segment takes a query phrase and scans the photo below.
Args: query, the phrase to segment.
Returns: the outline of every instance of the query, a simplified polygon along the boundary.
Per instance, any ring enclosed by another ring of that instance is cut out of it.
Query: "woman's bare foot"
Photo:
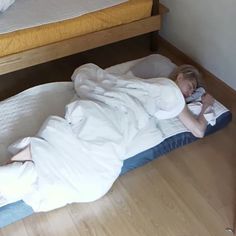
[[[19,162],[32,161],[32,158],[30,149],[30,145],[28,146],[24,149],[11,158],[11,162]]]

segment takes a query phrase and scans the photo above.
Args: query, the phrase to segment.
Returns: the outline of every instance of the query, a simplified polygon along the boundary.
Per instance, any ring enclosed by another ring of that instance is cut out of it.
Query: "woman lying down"
[[[143,144],[142,151],[156,145],[164,140],[161,132],[158,128],[158,120],[172,118],[178,116],[184,125],[197,137],[203,137],[207,124],[204,114],[205,110],[213,104],[214,99],[208,94],[202,95],[202,108],[200,114],[196,117],[187,109],[185,98],[189,97],[198,87],[200,83],[200,74],[194,67],[185,65],[173,70],[174,81],[166,78],[139,79],[131,75],[118,76],[107,72],[93,64],[86,64],[75,71],[72,77],[75,90],[79,98],[66,106],[64,118],[52,116],[45,121],[35,137],[24,138],[11,145],[9,149],[14,155],[9,164],[0,167],[0,198],[3,204],[14,202],[22,199],[26,203],[32,207],[35,212],[52,210],[73,202],[88,202],[96,200],[106,194],[120,173],[124,158],[128,158],[128,151],[134,140],[142,137],[141,143]]]

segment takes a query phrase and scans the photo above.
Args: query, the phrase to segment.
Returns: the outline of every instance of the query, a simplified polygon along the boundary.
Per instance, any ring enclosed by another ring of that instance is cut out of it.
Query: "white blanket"
[[[103,196],[110,188],[120,173],[123,161],[127,156],[128,148],[138,136],[144,137],[146,134],[156,145],[164,140],[163,134],[156,126],[156,117],[163,118],[171,118],[177,115],[183,108],[185,103],[182,95],[175,83],[167,79],[159,79],[144,81],[129,77],[124,80],[120,77],[111,74],[92,64],[88,64],[75,71],[73,77],[75,89],[81,98],[67,105],[65,119],[55,116],[50,117],[46,120],[36,136],[30,140],[32,156],[35,163],[35,170],[38,177],[29,192],[21,198],[36,211],[48,211],[72,202],[84,202],[93,201]],[[168,102],[164,102],[164,96]],[[144,151],[148,147],[142,147]]]
[[[115,71],[109,69],[105,71],[98,67],[92,64],[88,64],[78,68],[72,76],[72,80],[74,80],[76,90],[80,97],[98,101],[117,107],[122,107],[122,109],[126,111],[132,108],[134,114],[133,125],[138,122],[143,124],[138,124],[138,130],[141,126],[143,127],[139,133],[131,138],[132,142],[127,147],[127,152],[123,159],[133,156],[142,151],[152,147],[159,143],[165,134],[158,129],[156,125],[157,118],[159,120],[168,119],[176,116],[184,106],[185,103],[182,95],[177,87],[171,80],[165,79],[155,79],[143,80],[135,78],[132,74],[126,74],[118,73],[119,69],[118,67]],[[149,115],[149,122],[147,122],[147,112]]]
[[[6,11],[0,15],[0,34],[8,33],[14,31],[33,27],[74,18],[92,12],[117,5],[128,0],[95,0],[91,1],[85,0],[30,0],[17,0],[13,6]],[[5,10],[5,5],[3,5],[3,9]]]

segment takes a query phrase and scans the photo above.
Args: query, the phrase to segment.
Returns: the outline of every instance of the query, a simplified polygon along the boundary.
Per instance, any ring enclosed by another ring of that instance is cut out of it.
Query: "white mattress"
[[[25,0],[16,0],[14,4],[8,8],[4,13],[0,13],[0,34],[8,33],[14,31],[28,28],[60,21],[73,18],[92,12],[107,8],[128,1],[126,0],[96,0],[94,1],[80,0]]]
[[[9,158],[7,147],[16,140],[28,136],[34,136],[46,118],[51,115],[63,116],[65,105],[72,101],[75,95],[72,82],[57,82],[37,86],[24,91],[10,98],[0,102],[0,125],[1,129],[0,134],[0,163],[1,163]],[[187,131],[187,130],[177,118],[159,121],[158,125],[162,132],[164,137],[166,138],[179,133]],[[136,60],[114,66],[107,69],[110,72],[118,74],[127,73],[132,66],[140,60]],[[217,101],[214,106],[215,113],[217,117],[229,110]],[[139,141],[137,140],[136,146],[140,145]]]
[[[0,161],[6,160],[9,156],[7,149],[8,146],[19,138],[29,136],[35,135],[38,130],[44,121],[50,114],[55,115],[63,116],[64,112],[64,108],[66,104],[70,102],[70,101],[74,95],[73,85],[72,82],[60,82],[58,83],[51,83],[38,86],[26,90],[21,93],[1,102],[0,103],[0,124],[1,128],[0,135]]]

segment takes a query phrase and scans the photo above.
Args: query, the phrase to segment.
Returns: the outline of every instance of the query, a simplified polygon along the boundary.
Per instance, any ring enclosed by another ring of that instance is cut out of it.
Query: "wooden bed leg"
[[[153,31],[155,32],[151,32],[150,37],[150,50],[153,52],[158,50],[158,39],[159,31]]]
[[[158,31],[153,31],[155,32],[151,32],[150,35],[150,50],[153,51],[157,51],[158,49]],[[159,0],[153,0],[153,2],[151,14],[152,16],[160,14],[159,13]]]

